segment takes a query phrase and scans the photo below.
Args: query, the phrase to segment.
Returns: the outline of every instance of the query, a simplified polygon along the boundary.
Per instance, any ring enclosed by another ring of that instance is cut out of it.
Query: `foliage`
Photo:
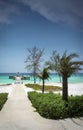
[[[42,88],[42,93],[44,93],[45,80],[49,79],[50,75],[48,66],[47,68],[43,68],[42,72],[39,74],[38,75],[39,78],[42,79],[42,85],[43,83]]]
[[[62,89],[62,88],[58,86],[46,85],[45,86],[45,91],[61,91]],[[42,85],[36,84],[26,84],[26,86],[31,88],[35,90],[42,90]]]
[[[60,72],[62,76],[65,75],[67,76],[67,78],[71,76],[73,74],[82,69],[80,66],[83,65],[83,61],[78,61],[74,60],[74,58],[78,58],[79,57],[78,54],[74,53],[73,53],[69,55],[67,55],[66,50],[60,59]]]
[[[47,64],[45,65],[47,65],[53,70],[54,70],[58,72],[58,74],[62,76],[62,84],[63,88],[62,99],[66,101],[68,100],[68,78],[73,74],[82,69],[80,66],[83,65],[83,61],[75,61],[74,57],[75,58],[78,58],[78,55],[75,53],[74,53],[67,55],[67,54],[66,50],[62,56],[61,56],[55,51],[53,51],[52,56],[51,56],[49,61],[45,63]]]
[[[7,99],[8,95],[8,93],[0,93],[0,110],[1,110]]]
[[[47,94],[42,94],[35,92],[30,92],[29,91],[28,96],[31,101],[33,105],[39,113],[42,116],[46,118],[55,119],[60,119],[70,117],[81,117],[79,116],[83,117],[83,96],[75,96],[69,97],[69,98],[68,102],[66,102],[63,100],[62,100],[60,95],[51,93]]]
[[[6,83],[8,84],[0,84],[0,86],[4,86],[11,85],[11,83]]]
[[[38,75],[39,78],[43,80],[45,80],[49,78],[50,77],[49,68],[47,67],[48,68],[43,68],[42,72],[39,74]]]
[[[50,58],[49,61],[46,61],[45,64],[47,66],[52,70],[57,72],[59,76],[59,78],[61,76],[60,72],[60,68],[59,61],[60,57],[56,50],[55,49],[52,53]],[[60,82],[61,82],[61,78],[60,78]]]
[[[28,48],[27,51],[28,49],[28,54],[27,58],[25,62],[27,64],[26,67],[29,71],[31,71],[34,77],[34,83],[36,83],[36,77],[39,70],[40,64],[42,60],[41,59],[43,55],[43,51],[45,50],[38,49],[35,45],[33,48]]]

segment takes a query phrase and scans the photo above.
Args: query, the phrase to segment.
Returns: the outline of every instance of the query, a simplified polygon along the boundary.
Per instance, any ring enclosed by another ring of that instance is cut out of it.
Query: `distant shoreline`
[[[4,86],[13,85],[11,83],[7,84],[8,83],[2,83],[4,84],[0,84],[0,86]]]
[[[0,84],[11,84],[15,82],[13,79],[9,79],[9,76],[16,76],[16,73],[0,73]],[[68,82],[73,84],[76,83],[83,83],[83,73],[79,73],[72,75],[68,80]],[[47,84],[53,83],[57,84],[55,83],[60,83],[60,77],[57,75],[59,74],[53,73],[50,74],[50,79],[45,81]],[[30,76],[30,80],[22,80],[22,81],[24,84],[29,83],[34,83],[34,80],[32,75],[30,74],[32,73],[19,73],[23,76]],[[37,78],[37,83],[42,83],[42,81],[41,80]],[[62,79],[61,80],[62,82]]]
[[[76,95],[80,95],[78,96],[83,95],[83,83],[68,83],[68,94],[70,95],[74,95],[72,96]],[[1,84],[3,85],[0,84],[0,93],[3,92],[8,92],[10,94],[11,93],[14,86],[16,87],[16,83],[15,85],[14,83],[10,85],[4,84],[6,85]],[[51,85],[58,86],[62,87],[62,83],[47,83],[44,85]],[[31,88],[26,88],[25,85],[26,84],[21,84],[22,88],[23,87],[26,92],[26,93],[33,90],[29,89]],[[61,94],[63,93],[61,92],[60,92]],[[42,84],[41,83],[41,85],[42,85]]]

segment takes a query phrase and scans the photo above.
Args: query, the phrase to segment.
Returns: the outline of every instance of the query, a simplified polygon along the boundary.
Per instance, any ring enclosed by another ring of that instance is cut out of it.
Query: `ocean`
[[[9,79],[9,76],[14,76],[17,74],[15,73],[0,73],[0,84],[10,84],[15,82],[15,80],[11,79]],[[83,73],[79,73],[72,75],[68,80],[69,83],[83,83]],[[51,73],[50,75],[50,79],[45,81],[47,82],[45,83],[60,83],[61,82],[61,78],[56,74],[55,73]],[[34,83],[33,76],[29,73],[21,73],[21,75],[26,76],[30,76],[30,80],[22,80],[23,83]],[[41,83],[42,82],[38,77],[37,79],[37,83]]]

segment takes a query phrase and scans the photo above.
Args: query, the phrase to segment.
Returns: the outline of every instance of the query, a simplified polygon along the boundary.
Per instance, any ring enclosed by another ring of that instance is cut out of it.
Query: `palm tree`
[[[62,76],[62,85],[63,89],[62,94],[62,99],[66,101],[68,101],[68,78],[73,74],[77,72],[83,68],[80,68],[81,65],[83,65],[83,61],[76,61],[72,59],[77,58],[78,58],[78,55],[75,53],[73,53],[69,55],[67,55],[66,50],[62,56],[61,58],[59,54],[56,55],[55,53],[55,57],[56,61],[55,59],[55,65],[53,65],[53,68],[55,68],[54,71],[55,69],[58,73],[59,74]],[[47,62],[50,67],[52,67],[51,58],[49,62]]]
[[[80,68],[81,65],[83,65],[83,61],[76,61],[72,59],[77,58],[78,58],[78,55],[75,53],[73,53],[69,55],[68,56],[66,52],[65,52],[62,57],[61,57],[59,62],[60,64],[59,69],[60,67],[60,73],[62,76],[62,82],[63,80],[62,84],[63,90],[62,95],[62,99],[66,101],[68,101],[68,78],[73,74],[77,72],[83,68]]]
[[[45,80],[46,80],[50,77],[49,68],[47,67],[48,68],[43,68],[43,71],[39,74],[38,75],[39,78],[42,79],[43,84],[42,89],[42,93],[44,93]]]
[[[49,61],[45,62],[45,65],[48,66],[49,66],[50,70],[54,71],[53,70],[56,72],[57,72],[57,73],[59,77],[61,83],[61,75],[59,69],[60,71],[59,67],[61,67],[59,65],[60,57],[56,50],[55,49],[52,53],[52,54]]]

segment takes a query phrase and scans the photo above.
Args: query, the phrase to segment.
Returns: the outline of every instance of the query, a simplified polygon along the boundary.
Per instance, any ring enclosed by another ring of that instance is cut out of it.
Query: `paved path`
[[[23,85],[13,85],[13,90],[6,103],[3,108],[0,112],[0,130],[83,130],[83,118],[79,119],[73,119],[57,120],[51,120],[43,118],[36,112],[35,111],[26,95],[24,90]]]

